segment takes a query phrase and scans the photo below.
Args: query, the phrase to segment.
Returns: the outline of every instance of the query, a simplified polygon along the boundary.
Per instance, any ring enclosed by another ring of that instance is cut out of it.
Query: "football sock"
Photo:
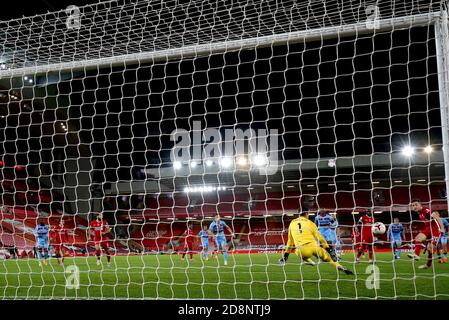
[[[107,257],[107,261],[109,264],[110,260],[110,253],[108,248],[107,247],[103,249],[105,250]]]
[[[428,257],[427,266],[431,267],[430,266],[432,265],[433,255],[432,251],[430,249],[428,252]]]
[[[421,252],[422,248],[421,242],[417,241],[415,241],[415,250],[414,250],[416,255],[419,256]]]

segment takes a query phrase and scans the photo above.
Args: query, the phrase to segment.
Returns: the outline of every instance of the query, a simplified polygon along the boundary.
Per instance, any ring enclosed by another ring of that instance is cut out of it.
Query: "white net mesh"
[[[435,263],[423,270],[428,252],[417,263],[407,257],[420,243],[413,240],[421,232],[418,215],[408,206],[417,197],[424,206],[447,216],[445,158],[443,154],[445,119],[441,122],[442,76],[448,70],[440,58],[441,30],[434,27],[442,15],[442,3],[422,1],[311,1],[300,3],[293,1],[114,1],[0,23],[0,120],[1,228],[0,297],[7,299],[43,298],[116,299],[320,299],[445,298],[449,297],[444,237],[435,233]],[[302,260],[292,252],[283,266],[279,263],[288,240],[288,228],[298,212],[310,210],[309,220],[316,223],[342,265],[356,274],[348,275],[336,271],[325,249],[298,247]],[[404,232],[375,234],[370,245],[366,233],[372,234],[366,211],[388,228]],[[111,230],[96,220],[100,211]],[[61,266],[60,250],[66,256]]]

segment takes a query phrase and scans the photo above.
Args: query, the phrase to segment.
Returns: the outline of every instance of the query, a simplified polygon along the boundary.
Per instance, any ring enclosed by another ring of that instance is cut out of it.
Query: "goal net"
[[[448,145],[448,41],[446,3],[442,1],[320,1],[225,0],[205,1],[131,1],[119,0],[0,22],[0,260],[0,299],[440,299],[449,297],[449,283],[445,232],[437,228],[447,219]]]

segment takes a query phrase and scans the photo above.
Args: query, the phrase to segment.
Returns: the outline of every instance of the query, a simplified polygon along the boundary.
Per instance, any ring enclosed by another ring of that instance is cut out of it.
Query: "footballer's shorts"
[[[331,241],[332,235],[332,231],[328,228],[319,228],[319,232],[323,237],[326,241]]]
[[[94,245],[99,245],[101,247],[109,247],[109,239],[104,239],[105,238],[101,239],[98,240],[96,238],[94,242],[96,244]]]
[[[63,249],[63,245],[60,243],[57,243],[53,244],[54,251],[57,252],[61,251]]]
[[[438,226],[434,224],[430,225],[432,226],[427,225],[425,228],[420,231],[420,233],[422,233],[426,236],[426,240],[434,240],[434,241],[438,238],[440,233],[439,230]]]
[[[362,233],[361,240],[361,244],[366,245],[372,245],[374,242],[373,235],[371,234],[363,235]]]
[[[39,248],[48,249],[49,245],[49,244],[48,240],[42,239],[38,239],[37,242],[37,248]]]
[[[338,241],[337,236],[335,231],[331,230],[330,234],[328,239],[325,239],[329,242],[335,245]]]
[[[203,249],[208,249],[209,247],[209,239],[205,240],[201,240],[201,242]]]
[[[397,248],[402,246],[402,239],[400,238],[394,238],[394,236],[391,240],[392,247],[397,247]]]
[[[328,262],[332,261],[332,259],[328,252],[326,250],[319,246],[315,243],[311,243],[303,245],[296,249],[296,254],[304,260],[309,259],[314,256],[317,257],[326,262]]]
[[[223,235],[217,235],[219,236],[215,236],[215,243],[217,248],[215,249],[219,250],[223,250],[223,249],[227,244],[226,237]]]
[[[185,250],[192,251],[193,249],[193,242],[185,242],[184,247]]]
[[[438,238],[437,245],[447,245],[447,236],[442,236]]]

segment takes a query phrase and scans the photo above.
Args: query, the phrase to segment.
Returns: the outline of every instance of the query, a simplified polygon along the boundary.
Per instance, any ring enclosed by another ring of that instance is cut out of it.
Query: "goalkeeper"
[[[337,262],[333,261],[328,251],[332,251],[328,243],[319,233],[316,225],[308,219],[309,213],[308,211],[300,212],[299,218],[292,220],[289,226],[288,235],[288,239],[283,257],[279,261],[280,265],[284,265],[288,258],[289,254],[295,252],[302,260],[307,262],[310,261],[312,256],[319,257],[322,261],[327,262],[334,266],[337,270],[341,271],[349,275],[353,274],[352,272]]]

